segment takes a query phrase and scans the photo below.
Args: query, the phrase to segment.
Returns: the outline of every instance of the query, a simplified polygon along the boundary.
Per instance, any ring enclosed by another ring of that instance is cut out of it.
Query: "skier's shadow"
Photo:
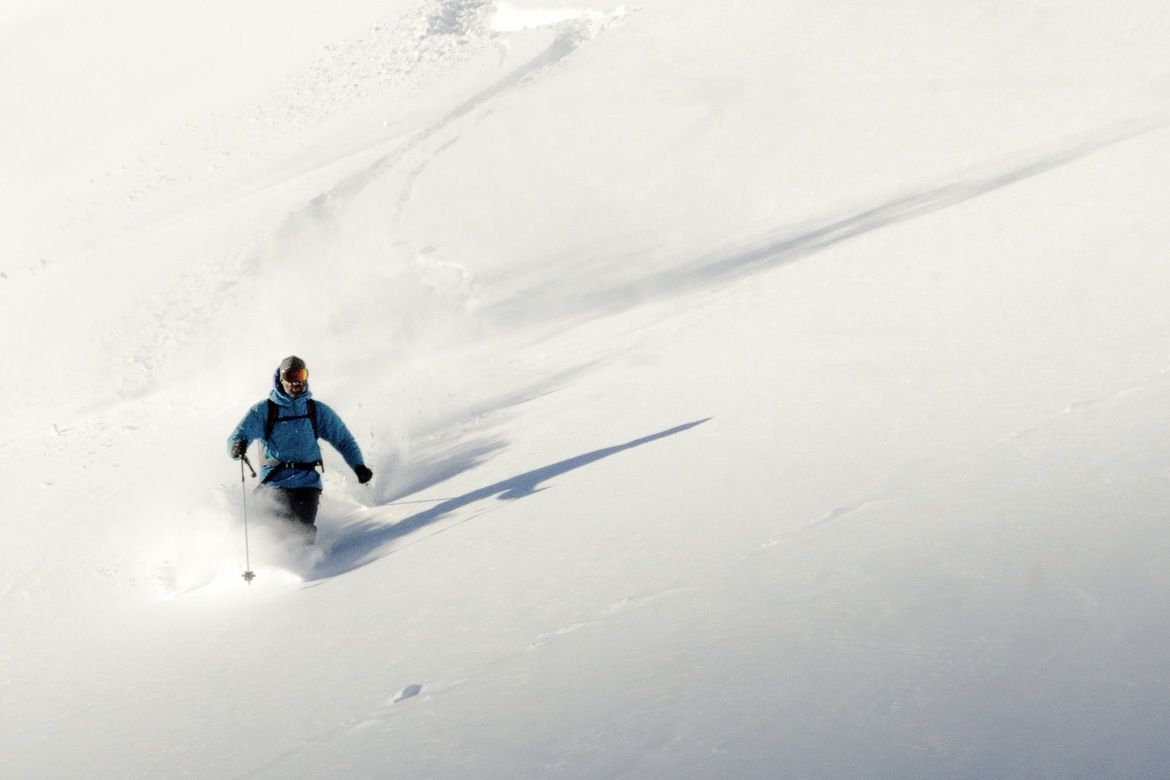
[[[426,510],[405,518],[391,525],[366,521],[346,527],[324,556],[314,566],[306,580],[319,580],[335,576],[359,568],[392,552],[384,548],[392,542],[436,522],[464,507],[494,496],[499,500],[510,501],[522,498],[544,489],[541,484],[561,475],[621,452],[689,430],[712,419],[706,418],[678,426],[621,444],[597,450],[530,471],[442,502]]]

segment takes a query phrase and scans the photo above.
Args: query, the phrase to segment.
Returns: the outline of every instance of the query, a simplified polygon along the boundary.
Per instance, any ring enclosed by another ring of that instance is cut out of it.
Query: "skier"
[[[305,362],[295,355],[283,360],[273,377],[273,389],[268,399],[253,405],[228,438],[229,454],[236,460],[243,458],[250,443],[258,438],[264,441],[264,459],[261,470],[261,484],[272,489],[281,518],[299,523],[306,535],[306,542],[312,545],[317,531],[315,524],[322,488],[318,467],[323,467],[318,437],[331,443],[353,470],[361,484],[367,484],[374,474],[364,464],[361,450],[340,417],[329,406],[314,400],[308,386],[308,371]]]

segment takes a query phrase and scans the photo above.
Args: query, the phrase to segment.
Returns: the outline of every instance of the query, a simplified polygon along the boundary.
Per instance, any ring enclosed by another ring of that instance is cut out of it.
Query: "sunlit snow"
[[[172,3],[11,0],[0,5],[0,497],[0,774],[5,778],[253,777],[440,778],[1155,778],[1170,764],[1170,620],[1163,605],[1170,588],[1170,185],[1169,18],[1160,0],[827,3],[780,0],[372,0]],[[347,421],[376,476],[363,487],[328,445],[318,544],[308,549],[273,520],[265,495],[227,454],[226,438],[249,406],[265,396],[278,361],[294,352],[309,363],[313,392]]]

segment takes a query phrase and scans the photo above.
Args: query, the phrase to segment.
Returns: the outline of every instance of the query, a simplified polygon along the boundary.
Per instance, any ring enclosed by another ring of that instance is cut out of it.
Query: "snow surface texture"
[[[14,0],[0,4],[0,234],[0,496],[0,772],[5,777],[1091,778],[1163,776],[1169,760],[1170,554],[1170,189],[1167,185],[1170,17],[1161,1],[968,3],[657,0],[375,0],[171,3]],[[307,358],[315,393],[350,423],[376,476],[362,487],[328,447],[318,545],[301,549],[225,453],[224,439],[287,353]],[[254,582],[245,585],[244,506]]]

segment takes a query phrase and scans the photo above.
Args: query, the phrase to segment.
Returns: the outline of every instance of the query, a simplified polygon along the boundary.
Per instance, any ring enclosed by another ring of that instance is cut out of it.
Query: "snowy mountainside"
[[[19,0],[0,5],[0,83],[0,226],[9,241],[0,263],[0,490],[5,498],[0,566],[0,757],[7,777],[61,777],[1157,777],[1167,757],[1165,560],[1168,240],[1166,15],[1157,1],[1129,0],[1107,7],[995,2],[957,9],[911,0],[872,6],[780,1],[418,0],[172,5]],[[318,546],[302,550],[269,517],[265,498],[226,456],[224,439],[288,353],[308,359],[314,393],[342,413],[377,476],[362,487],[328,446]],[[245,506],[253,584],[243,583]]]

